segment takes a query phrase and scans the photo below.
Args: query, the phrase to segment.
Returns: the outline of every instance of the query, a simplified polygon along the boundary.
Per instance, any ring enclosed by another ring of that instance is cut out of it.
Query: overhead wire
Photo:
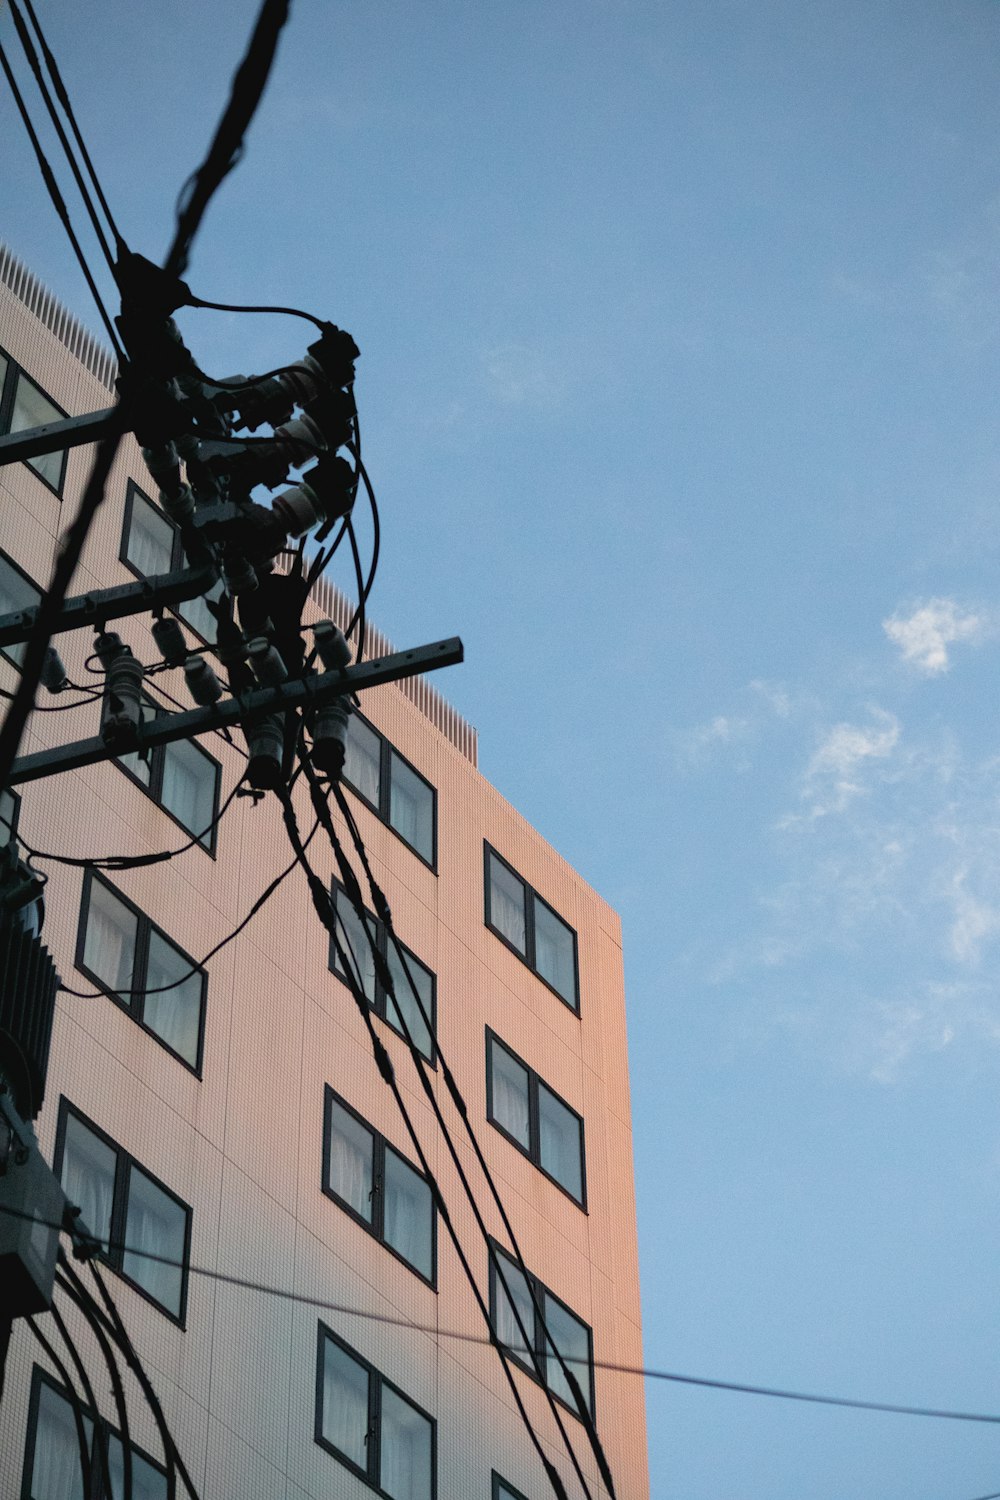
[[[67,1391],[75,1423],[79,1448],[83,1492],[83,1500],[93,1500],[93,1484],[92,1467],[84,1422],[84,1415],[78,1393],[66,1365],[46,1335],[42,1332],[33,1316],[27,1315],[26,1320],[32,1333],[59,1374]]]
[[[98,1322],[89,1316],[87,1307],[77,1298],[70,1283],[64,1278],[60,1281],[60,1275],[57,1270],[56,1279],[71,1298],[78,1306],[91,1327],[108,1371],[117,1412],[123,1452],[123,1500],[131,1500],[133,1493],[133,1475],[131,1433],[124,1388],[116,1358]],[[92,1408],[95,1415],[95,1441],[99,1441],[107,1466],[106,1443],[103,1425],[98,1421],[99,1409],[91,1391]],[[54,1302],[51,1310],[54,1318],[60,1318]],[[109,1493],[114,1493],[109,1472],[108,1483]]]
[[[322,332],[328,325],[326,321],[306,311],[297,308],[286,306],[228,304],[209,300],[191,294],[185,305],[198,309],[216,310],[226,312],[256,314],[274,314],[295,317],[309,322]]]
[[[88,1376],[84,1362],[54,1299],[49,1311],[69,1353],[91,1411],[96,1415],[99,1410],[93,1387]],[[104,1425],[97,1421],[94,1425],[94,1441],[98,1448],[105,1483],[110,1496],[113,1492],[108,1447]],[[127,1494],[122,1500],[128,1500]]]

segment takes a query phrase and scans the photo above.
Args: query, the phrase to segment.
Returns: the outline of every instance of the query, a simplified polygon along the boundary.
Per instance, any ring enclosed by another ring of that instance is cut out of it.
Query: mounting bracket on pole
[[[117,428],[120,421],[118,406],[95,411],[81,416],[66,418],[0,437],[0,466],[30,459],[85,444],[97,443]]]

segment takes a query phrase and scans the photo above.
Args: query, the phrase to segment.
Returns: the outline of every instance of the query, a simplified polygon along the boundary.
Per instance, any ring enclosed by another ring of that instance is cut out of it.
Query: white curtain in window
[[[562,996],[575,1005],[574,945],[572,931],[541,902],[536,900],[534,904],[535,928],[535,965],[539,974]]]
[[[163,765],[162,804],[193,834],[204,834],[203,843],[211,843],[211,831],[204,833],[212,819],[214,806],[215,774],[213,764],[194,746],[182,740],[166,745]]]
[[[123,1256],[123,1271],[162,1306],[175,1315],[180,1315],[186,1218],[184,1210],[152,1182],[139,1168],[132,1166],[129,1173],[128,1201],[125,1230],[126,1251]]]
[[[119,898],[98,880],[91,883],[84,949],[84,965],[110,988],[117,992],[128,1005],[133,1003],[130,993],[133,980],[137,919]]]
[[[539,1112],[540,1158],[542,1167],[579,1200],[582,1195],[582,1159],[580,1121],[545,1085],[539,1083]]]
[[[495,858],[490,856],[490,924],[523,955],[526,951],[525,890],[523,883]]]
[[[391,760],[389,821],[405,840],[429,862],[433,860],[433,794],[429,787],[393,752]]]
[[[147,992],[143,1001],[143,1021],[171,1048],[194,1067],[197,1062],[203,980],[200,973],[189,974],[190,965],[184,957],[156,932],[150,932],[146,986]],[[173,986],[158,993],[154,991],[168,985]],[[180,984],[174,982],[188,975]]]
[[[62,414],[37,386],[21,373],[17,379],[13,409],[10,424],[10,432],[14,433],[63,419]],[[29,465],[54,487],[58,485],[63,463],[63,450],[29,459]]]
[[[380,1438],[380,1487],[395,1500],[430,1500],[432,1472],[432,1430],[429,1421],[409,1403],[388,1387],[383,1384]]]
[[[129,530],[126,547],[126,556],[133,567],[145,577],[170,571],[174,533],[173,528],[165,517],[134,491]]]
[[[547,1336],[547,1381],[551,1390],[563,1398],[573,1408],[576,1404],[556,1354],[552,1350],[557,1350],[572,1371],[582,1391],[585,1403],[590,1409],[590,1332],[583,1323],[546,1294],[543,1304]]]
[[[344,778],[377,809],[380,799],[380,764],[381,744],[378,736],[352,713],[348,721],[348,730],[345,753]]]
[[[427,1183],[414,1169],[390,1148],[386,1148],[384,1176],[384,1239],[405,1259],[430,1280],[432,1273],[432,1199]]]
[[[73,1115],[67,1115],[61,1177],[62,1185],[71,1204],[81,1209],[81,1215],[87,1230],[106,1243],[110,1234],[116,1163],[116,1153]]]
[[[368,1371],[330,1339],[326,1339],[325,1348],[322,1412],[322,1431],[324,1438],[362,1470],[367,1468],[368,1409]]]
[[[528,1074],[526,1068],[518,1062],[498,1042],[490,1040],[492,1087],[492,1113],[495,1120],[528,1151],[530,1145],[529,1094]]]
[[[330,1190],[370,1223],[372,1218],[373,1151],[373,1137],[371,1132],[332,1099],[329,1102],[328,1185]]]
[[[432,1055],[432,1038],[414,994],[414,985],[427,1019],[433,1022],[433,983],[431,974],[411,955],[407,954],[407,963],[413,983],[408,979],[394,945],[390,942],[387,953],[387,960],[395,994],[395,1000],[387,996],[386,1013],[389,1023],[403,1033],[400,1015],[405,1018],[407,1030],[418,1050],[429,1059]]]
[[[83,1500],[84,1490],[81,1471],[81,1459],[78,1434],[72,1408],[69,1402],[44,1382],[40,1385],[38,1417],[35,1437],[30,1500]],[[92,1422],[83,1418],[89,1451],[92,1441]]]
[[[495,1331],[499,1342],[530,1366],[531,1357],[514,1313],[515,1304],[528,1339],[533,1341],[534,1319],[533,1305],[527,1283],[522,1273],[502,1255],[498,1259],[513,1298],[513,1304],[505,1288],[498,1271],[494,1270],[496,1295],[495,1300]]]
[[[360,972],[363,993],[370,1004],[374,1006],[376,994],[374,958],[371,939],[368,933],[375,937],[375,921],[369,917],[367,930],[345,894],[338,890],[336,896],[337,937],[347,957],[351,977],[356,978]],[[338,956],[336,962],[338,971],[344,972]]]

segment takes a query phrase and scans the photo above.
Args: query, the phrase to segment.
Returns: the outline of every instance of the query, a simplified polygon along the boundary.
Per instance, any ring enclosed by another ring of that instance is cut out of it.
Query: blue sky
[[[668,1370],[908,1403],[1000,1411],[996,1252],[1000,1185],[1000,814],[997,369],[1000,346],[1000,7],[990,0],[715,0],[514,0],[508,5],[298,2],[244,162],[219,195],[197,244],[188,280],[209,299],[297,302],[351,329],[362,348],[358,393],[386,531],[374,616],[400,644],[462,633],[468,662],[440,685],[480,730],[483,771],[621,911],[625,925],[647,1358]],[[680,1500],[968,1500],[1000,1489],[1000,1436],[994,1428],[821,1410],[656,1384],[647,1391],[654,1496]],[[152,7],[93,0],[60,7],[39,1],[126,238],[156,259],[170,240],[174,197],[213,127],[253,8],[225,0]],[[92,326],[95,318],[5,96],[3,237]],[[301,352],[298,325],[200,313],[184,324],[207,368],[258,369]]]

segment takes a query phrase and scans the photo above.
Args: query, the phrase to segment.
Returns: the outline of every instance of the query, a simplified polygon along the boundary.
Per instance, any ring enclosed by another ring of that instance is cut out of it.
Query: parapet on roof
[[[84,327],[15,255],[0,241],[0,282],[64,345],[68,352],[110,391],[114,391],[118,362],[111,352]],[[402,679],[395,685],[442,734],[475,766],[478,762],[478,738],[476,729],[463,718],[424,677]],[[333,584],[321,577],[313,591],[312,597],[322,612],[343,628],[352,617],[354,606]],[[369,658],[390,654],[395,648],[376,627],[369,622],[366,629],[366,654]]]

